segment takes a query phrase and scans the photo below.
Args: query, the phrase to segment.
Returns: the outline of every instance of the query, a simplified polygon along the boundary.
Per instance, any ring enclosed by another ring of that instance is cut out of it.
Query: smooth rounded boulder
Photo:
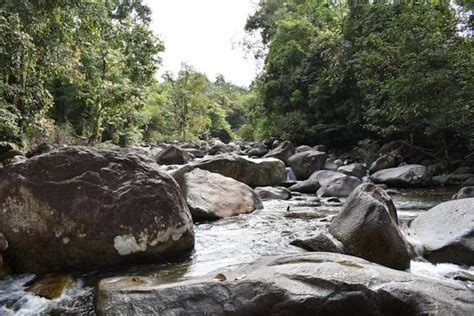
[[[292,195],[290,191],[284,187],[256,187],[255,190],[259,197],[263,200],[286,200],[291,199]]]
[[[67,147],[60,150],[34,157],[21,163],[14,164],[0,170],[0,230],[8,241],[9,247],[5,253],[5,259],[18,272],[40,272],[70,269],[87,269],[143,260],[160,260],[170,255],[193,249],[194,237],[191,215],[176,181],[167,174],[161,171],[156,163],[150,159],[130,151],[103,150],[89,147]]]
[[[423,186],[427,181],[427,169],[425,166],[413,164],[408,164],[410,165],[405,165],[394,168],[385,169],[376,172],[370,176],[370,180],[378,184],[385,184],[392,187],[414,187]]]
[[[396,156],[389,154],[385,154],[387,155],[383,155],[373,162],[370,167],[369,170],[371,174],[384,169],[392,168],[396,166],[398,161]]]
[[[167,284],[161,284],[152,278],[140,277],[120,277],[103,279],[96,288],[96,304],[95,309],[99,315],[127,315],[136,314],[159,315],[328,315],[368,315],[372,316],[389,315],[471,315],[474,309],[474,297],[471,290],[462,284],[438,280],[388,268],[352,256],[330,253],[306,253],[302,254],[263,258],[256,262],[233,270],[198,278]]]
[[[274,186],[283,183],[286,179],[287,172],[284,163],[277,159],[252,159],[233,154],[222,154],[216,156],[205,158],[199,161],[194,161],[180,168],[172,173],[173,177],[178,180],[182,178],[184,174],[197,168],[220,174],[246,184],[252,187],[265,186]]]
[[[275,158],[280,160],[287,164],[288,159],[293,155],[295,154],[295,147],[291,142],[287,141],[283,141],[277,146],[269,152],[263,157],[268,158]]]
[[[223,176],[219,174],[199,169],[195,169],[185,174],[181,186],[182,190],[192,215],[194,221],[213,220],[236,215],[249,213],[262,206],[261,202],[256,192],[246,184],[237,181],[231,178]]]
[[[310,151],[305,151],[292,155],[287,161],[288,166],[292,169],[298,180],[305,180],[309,178],[314,172],[323,168],[327,157],[327,153],[317,151],[309,150]]]
[[[155,157],[156,162],[159,164],[167,165],[180,164],[178,165],[184,164],[190,161],[191,157],[189,153],[186,151],[176,146],[172,145],[168,147],[159,152]]]
[[[350,163],[352,164],[345,165],[338,168],[337,171],[343,173],[347,175],[356,177],[360,179],[367,175],[367,169],[363,164],[359,163]]]
[[[365,184],[358,187],[348,198],[342,210],[329,226],[329,232],[346,247],[349,254],[396,269],[404,270],[410,268],[410,257],[408,243],[398,227],[398,218],[396,209],[389,195],[383,190],[372,184]]]
[[[317,195],[321,197],[347,197],[362,183],[360,179],[352,176],[344,176],[346,177],[337,178],[325,184],[318,189]]]
[[[410,225],[410,230],[415,240],[423,247],[423,256],[427,259],[435,263],[446,262],[474,266],[474,198],[466,198],[442,203],[427,211],[418,216]]]

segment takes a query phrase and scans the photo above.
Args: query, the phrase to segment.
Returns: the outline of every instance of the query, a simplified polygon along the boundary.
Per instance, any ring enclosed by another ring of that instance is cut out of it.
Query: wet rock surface
[[[414,238],[423,248],[423,256],[433,262],[448,262],[469,265],[474,265],[474,198],[467,198],[465,199],[455,200],[442,203],[417,217],[410,225],[410,230]]]
[[[333,221],[329,227],[329,232],[346,247],[348,253],[395,269],[403,270],[409,268],[410,264],[410,256],[407,243],[398,226],[398,220],[397,211],[389,195],[373,184],[364,184],[357,188],[349,197],[341,212]]]
[[[264,258],[251,265],[215,275],[171,284],[160,285],[145,277],[132,283],[129,279],[114,278],[102,280],[97,287],[97,312],[102,315],[128,314],[132,313],[170,315],[206,314],[219,315],[235,314],[244,315],[263,315],[274,314],[297,315],[307,314],[328,315],[410,315],[436,314],[465,315],[472,313],[474,309],[474,297],[471,291],[460,285],[431,279],[387,268],[352,256],[325,253],[306,254]]]
[[[420,165],[410,165],[406,165],[394,168],[384,169],[376,172],[369,177],[375,183],[387,184],[388,186],[395,187],[412,187],[423,186],[428,181],[427,176],[427,167]]]

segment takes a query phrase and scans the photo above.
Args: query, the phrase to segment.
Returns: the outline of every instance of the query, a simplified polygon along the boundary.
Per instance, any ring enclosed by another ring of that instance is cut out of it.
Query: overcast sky
[[[253,4],[255,0],[145,0],[146,4],[152,9],[152,28],[161,38],[165,44],[166,51],[160,55],[164,61],[160,73],[169,70],[175,73],[179,70],[181,62],[185,62],[195,67],[198,71],[206,73],[210,79],[214,80],[216,74],[222,73],[227,80],[239,85],[249,85],[256,75],[256,64],[251,56],[246,57],[242,48],[237,44],[243,37],[244,33],[243,29],[248,15],[252,13],[255,7]]]

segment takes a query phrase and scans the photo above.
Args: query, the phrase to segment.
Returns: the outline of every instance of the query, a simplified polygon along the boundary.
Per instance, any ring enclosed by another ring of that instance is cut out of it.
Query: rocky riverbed
[[[157,282],[169,283],[206,275],[224,273],[245,263],[250,263],[264,256],[305,253],[306,251],[289,243],[293,240],[309,237],[314,231],[326,229],[331,220],[341,210],[341,203],[329,201],[325,198],[318,203],[313,195],[300,195],[286,201],[282,200],[263,201],[263,208],[252,213],[223,219],[215,222],[207,222],[195,224],[195,249],[190,255],[162,264],[141,265],[117,269],[101,270],[75,275],[75,285],[64,293],[60,298],[51,300],[37,296],[27,291],[27,285],[36,277],[32,274],[14,275],[0,281],[0,302],[2,314],[22,314],[64,312],[73,312],[95,314],[94,303],[95,284],[99,279],[121,276],[138,276],[151,278]],[[454,192],[445,189],[427,190],[422,189],[414,190],[408,189],[393,196],[402,225],[405,225],[420,214],[443,201],[449,200]],[[461,284],[474,289],[474,280],[467,281],[453,280],[455,276],[474,275],[474,267],[470,268],[448,263],[434,265],[420,258],[412,260],[410,271],[414,274]]]
[[[324,146],[294,146],[288,142],[244,146],[217,143],[210,147],[203,143],[143,149],[138,148],[108,150],[86,147],[70,147],[28,159],[9,155],[0,171],[0,278],[0,314],[149,314],[226,313],[251,314],[318,311],[323,314],[344,314],[352,303],[359,304],[359,314],[435,313],[442,314],[449,310],[458,315],[474,312],[474,276],[472,239],[474,203],[467,188],[427,188],[436,176],[424,165],[403,163],[397,167],[389,156],[374,162],[369,168],[364,164],[326,154]],[[279,282],[268,282],[275,277]]]

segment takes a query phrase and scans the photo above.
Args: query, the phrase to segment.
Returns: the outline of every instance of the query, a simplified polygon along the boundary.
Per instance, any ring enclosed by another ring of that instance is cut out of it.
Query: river
[[[195,225],[196,244],[192,253],[168,263],[152,264],[98,271],[76,275],[76,285],[59,299],[51,300],[39,297],[25,291],[26,287],[36,276],[27,274],[10,276],[0,282],[0,315],[62,314],[69,313],[77,313],[94,315],[94,285],[100,278],[123,275],[137,275],[153,277],[164,283],[224,271],[236,266],[254,261],[262,256],[300,253],[305,251],[289,244],[293,239],[309,237],[319,230],[325,230],[332,219],[340,211],[343,202],[332,198],[319,200],[311,195],[298,195],[287,201],[278,200],[264,201],[263,208],[252,213],[224,219],[210,223],[199,223]],[[450,199],[454,191],[447,189],[425,190],[402,190],[393,196],[403,230],[407,230],[408,223],[421,213],[442,202]],[[433,265],[419,258],[412,261],[411,272],[434,278],[442,278],[451,273],[464,271],[474,275],[474,267],[462,267],[452,264],[443,264]],[[474,289],[474,282],[469,282],[468,286]]]

